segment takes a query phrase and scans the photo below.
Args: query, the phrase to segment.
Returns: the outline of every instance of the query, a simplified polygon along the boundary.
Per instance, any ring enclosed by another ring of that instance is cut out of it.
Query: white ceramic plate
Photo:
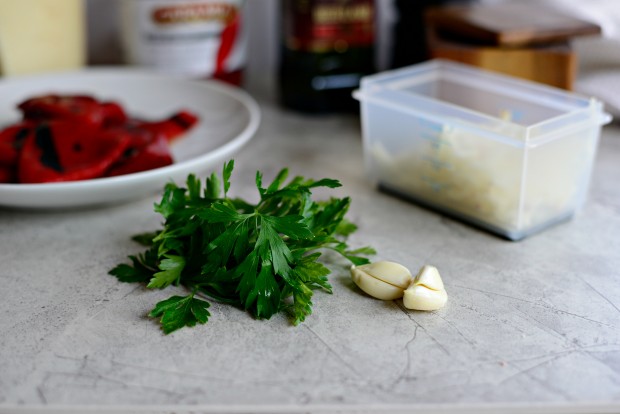
[[[172,144],[172,151],[175,161],[172,165],[148,171],[114,177],[71,182],[40,184],[0,184],[0,206],[39,208],[55,208],[74,207],[121,202],[155,193],[171,180],[183,185],[189,173],[201,174],[213,170],[220,170],[223,163],[252,138],[260,123],[260,112],[257,104],[248,94],[237,88],[214,81],[192,81],[155,74],[133,69],[118,68],[103,68],[51,75],[10,78],[0,81],[0,127],[10,124],[20,119],[20,114],[16,109],[17,104],[29,97],[48,93],[69,94],[90,94],[99,99],[119,102],[131,116],[147,119],[165,118],[182,109],[187,109],[198,115],[200,121],[190,132]]]

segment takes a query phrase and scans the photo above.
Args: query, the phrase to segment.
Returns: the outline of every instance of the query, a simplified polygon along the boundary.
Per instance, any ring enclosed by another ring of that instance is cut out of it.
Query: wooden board
[[[577,58],[576,54],[567,43],[548,46],[514,48],[487,46],[478,46],[459,42],[442,37],[433,26],[427,28],[428,49],[431,58],[444,58],[476,66],[482,68],[550,85],[572,91],[577,69]]]
[[[596,35],[601,33],[600,27],[596,24],[581,20],[553,9],[546,8],[532,2],[524,2],[520,1],[486,5],[460,6],[448,6],[429,9],[426,17],[429,24],[446,31],[462,36],[463,40],[475,41],[490,45],[513,46],[523,46],[556,42],[564,42],[573,37],[587,35]]]

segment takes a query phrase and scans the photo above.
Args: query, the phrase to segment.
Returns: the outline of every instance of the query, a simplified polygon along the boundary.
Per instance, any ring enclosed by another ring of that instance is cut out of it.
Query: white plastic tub
[[[359,90],[353,94],[361,102],[365,165],[368,177],[377,186],[489,230],[512,240],[517,240],[571,217],[584,204],[601,127],[610,120],[599,101],[582,97],[559,89],[442,60],[428,62],[363,78]]]

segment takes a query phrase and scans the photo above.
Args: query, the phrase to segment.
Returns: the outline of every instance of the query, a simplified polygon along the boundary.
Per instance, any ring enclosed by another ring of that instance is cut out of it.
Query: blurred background
[[[427,9],[433,6],[470,5],[495,5],[505,3],[519,3],[531,9],[531,19],[535,19],[540,10],[553,10],[598,25],[600,29],[600,35],[567,35],[565,43],[570,48],[568,58],[566,50],[554,53],[551,65],[574,65],[570,68],[549,67],[545,60],[542,65],[548,67],[547,72],[569,72],[566,76],[575,78],[564,82],[569,88],[586,94],[598,96],[606,103],[609,110],[617,116],[620,112],[620,43],[620,10],[617,0],[485,0],[470,1],[409,0],[375,0],[375,31],[374,48],[375,70],[379,71],[420,61],[425,49],[423,34],[428,28],[423,16]],[[281,60],[282,36],[283,0],[254,0],[243,3],[243,29],[247,31],[247,65],[244,71],[244,84],[249,90],[262,93],[275,93]],[[122,0],[87,0],[88,58],[90,64],[114,64],[124,61],[120,37],[119,16]],[[527,64],[522,56],[516,56],[517,62],[522,61],[521,66]],[[403,55],[409,54],[409,59],[397,57],[399,53]],[[404,24],[398,28],[399,21]]]
[[[371,17],[372,25],[371,65],[358,55],[351,64],[361,66],[357,78],[339,76],[356,70],[350,68],[333,71],[323,79],[322,87],[328,89],[333,82],[352,82],[369,73],[412,64],[431,57],[445,57],[599,97],[614,115],[620,114],[620,10],[617,0],[410,0],[342,1],[272,0],[210,2],[236,6],[241,18],[225,27],[233,30],[235,38],[243,43],[241,49],[234,43],[228,52],[236,61],[236,67],[224,74],[231,83],[242,85],[251,91],[275,97],[279,89],[294,87],[302,70],[318,71],[317,61],[301,63],[301,54],[287,54],[291,36],[301,33],[304,16],[295,7],[314,7],[323,3],[340,3],[352,5],[369,4],[373,9]],[[169,54],[164,57],[145,56],[140,49],[138,37],[145,29],[139,13],[146,14],[148,5],[157,4],[161,6],[200,3],[195,0],[4,0],[0,4],[0,66],[5,77],[30,71],[9,68],[14,55],[25,55],[33,43],[41,46],[33,54],[43,57],[48,54],[76,66],[81,62],[90,65],[140,64],[149,59],[150,64],[169,66],[180,60]],[[542,32],[531,33],[527,41],[515,45],[473,37],[444,15],[429,17],[429,9],[440,7],[491,7],[503,4],[516,4],[525,19],[503,22],[485,13],[473,17],[469,23],[482,25],[500,23],[496,30],[508,32],[531,22],[563,30],[562,34],[551,40],[540,36]],[[64,39],[60,34],[50,45],[32,38],[30,43],[24,43],[28,24],[34,21],[35,9],[41,13],[33,27],[41,26],[44,19],[53,20],[52,24],[65,29]],[[310,99],[301,91],[295,91],[300,96],[280,99],[288,106],[307,112],[329,112],[343,108],[302,107],[296,102]],[[573,17],[587,25],[583,27],[575,26],[575,22],[546,18],[553,12]],[[80,40],[84,47],[84,55],[69,52],[80,48]],[[71,38],[71,33],[83,33],[83,39]],[[298,77],[287,80],[286,76],[292,74]],[[84,21],[76,22],[81,12]],[[201,68],[193,68],[196,75]]]

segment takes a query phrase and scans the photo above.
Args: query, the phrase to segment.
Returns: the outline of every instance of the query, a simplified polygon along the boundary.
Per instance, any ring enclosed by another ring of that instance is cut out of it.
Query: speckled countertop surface
[[[281,166],[290,166],[294,174],[339,178],[345,186],[334,194],[353,196],[350,218],[361,228],[349,241],[353,246],[372,245],[379,251],[378,257],[398,261],[413,269],[430,262],[440,269],[450,298],[446,308],[430,313],[405,311],[398,302],[382,302],[365,297],[353,286],[343,262],[332,263],[334,295],[316,292],[314,314],[298,327],[292,327],[284,316],[257,322],[245,313],[213,302],[209,324],[164,336],[146,313],[171,291],[151,291],[137,285],[120,283],[106,271],[141,248],[128,239],[132,234],[157,229],[161,218],[151,211],[156,196],[112,207],[42,213],[0,209],[0,412],[132,411],[149,412],[251,411],[305,411],[522,412],[620,412],[620,132],[616,125],[604,128],[588,202],[576,219],[514,244],[374,190],[363,179],[359,125],[356,118],[299,116],[262,101],[263,121],[255,139],[238,154],[232,187],[233,194],[252,197],[254,172],[258,169],[271,178]]]

